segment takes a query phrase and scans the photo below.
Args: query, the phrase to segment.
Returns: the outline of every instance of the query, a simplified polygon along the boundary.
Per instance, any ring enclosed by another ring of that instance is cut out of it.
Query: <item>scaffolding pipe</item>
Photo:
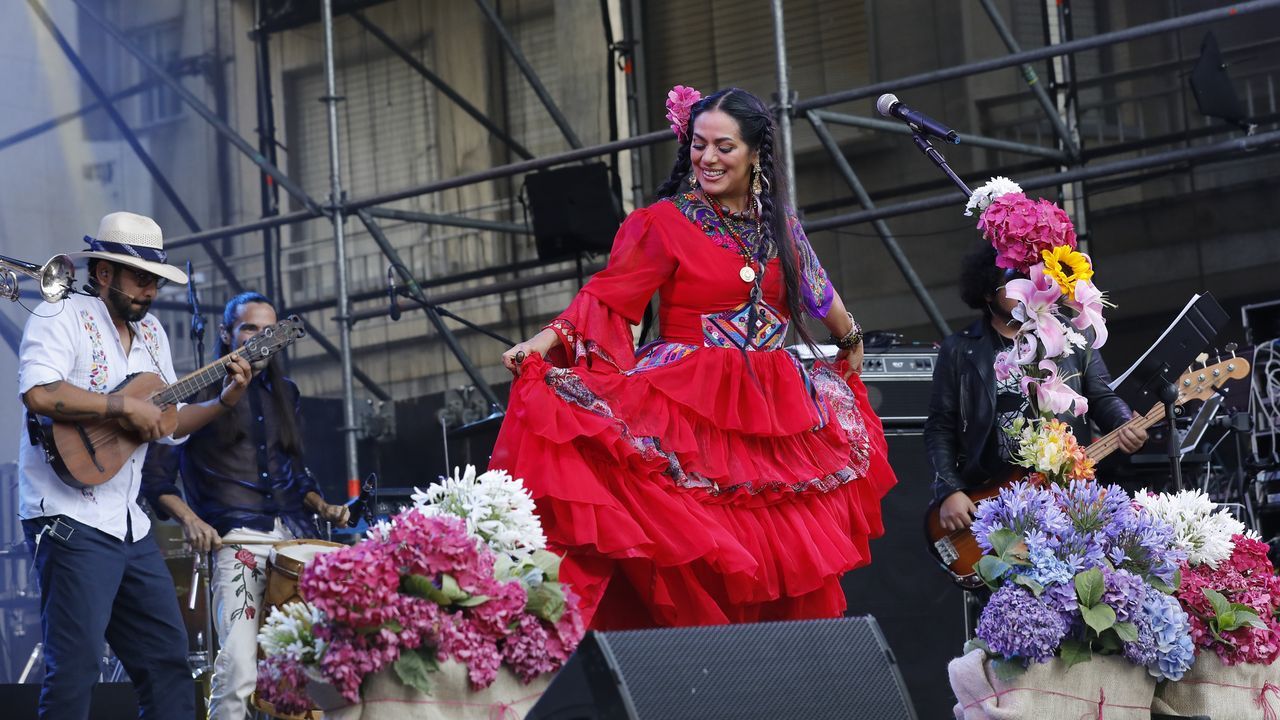
[[[1064,123],[1055,104],[1039,81],[1038,75],[1030,63],[1021,63],[1020,68],[1022,75],[1033,95],[1044,111],[1068,158],[1073,162],[1078,162],[1080,158],[1080,149]],[[997,33],[1012,54],[1022,53],[1022,48],[1008,27],[993,0],[980,0]]]
[[[279,215],[267,217],[234,225],[195,232],[164,241],[169,250],[203,243],[214,240],[252,233],[260,230],[292,224],[323,217],[324,213],[317,208],[316,210],[301,210]]]
[[[13,134],[4,138],[0,139],[0,150],[4,150],[11,146],[40,135],[53,129],[60,125],[90,113],[103,106],[102,101],[95,101],[74,111],[60,115]],[[153,86],[155,81],[147,80],[115,93],[106,98],[113,103],[133,96]]]
[[[951,335],[951,328],[886,223],[882,220],[874,220],[873,226],[890,256],[899,269],[904,279],[937,330],[941,338]],[[807,116],[820,141],[831,157],[838,170],[865,209],[872,210],[876,208],[869,195],[822,120],[817,113],[810,111]]]
[[[412,274],[404,264],[398,252],[382,231],[380,227],[368,211],[361,210],[356,214],[365,226],[382,252],[386,256],[395,272],[399,274],[409,295],[420,307],[447,347],[457,359],[476,388],[490,404],[492,410],[503,411],[503,405],[460,344],[453,333],[444,323],[438,311],[430,302]],[[351,316],[343,323],[349,328],[356,320],[356,316]]]
[[[1061,150],[1022,143],[966,134],[957,134],[958,138],[962,144],[991,149],[1041,157],[1063,163],[1068,159]],[[912,134],[911,128],[902,123],[845,114],[822,110],[816,110],[809,113],[826,122],[881,131],[907,136]]]
[[[1280,0],[1252,0],[1245,2],[1136,26],[1112,32],[996,58],[987,59],[872,84],[849,90],[811,98],[799,102],[794,106],[797,113],[838,104],[877,96],[886,92],[893,92],[988,72],[1054,57],[1071,54],[1163,33],[1234,18],[1247,14],[1280,7]]]
[[[376,218],[391,219],[424,224],[468,228],[513,234],[531,235],[533,231],[528,227],[520,224],[456,216],[434,214],[385,208],[367,208],[368,214]]]
[[[272,176],[278,184],[309,209],[318,209],[315,202],[295,183],[206,106],[189,90],[167,72],[160,64],[138,48],[113,24],[108,21],[86,0],[72,0],[84,15],[101,28],[161,82],[165,84],[199,115],[220,135],[230,142],[265,172]]]
[[[344,427],[343,428],[348,496],[355,498],[359,495],[359,470],[358,465],[355,408],[351,338],[351,327],[348,321],[350,306],[348,298],[348,280],[345,231],[345,218],[341,204],[343,197],[341,184],[337,105],[341,100],[336,93],[336,77],[334,55],[332,0],[322,0],[321,7],[324,42],[324,64],[326,95],[322,99],[326,106],[330,171],[330,197],[328,210],[331,220],[335,244],[335,265],[338,295],[339,346],[341,359]]]
[[[778,125],[781,143],[779,150],[784,163],[787,194],[790,199],[799,194],[795,182],[794,157],[792,134],[792,118],[793,108],[789,80],[789,71],[785,43],[784,13],[782,0],[772,0],[771,5],[773,24],[778,92]]]
[[[1182,162],[1194,161],[1254,150],[1273,144],[1280,144],[1280,130],[1207,145],[1177,149],[1149,156],[1124,160],[1106,164],[1072,169],[1064,172],[1038,176],[1017,182],[1025,191],[1055,186],[1060,184],[1137,171]],[[957,201],[954,191],[944,194],[877,208],[805,222],[804,229],[810,233],[956,205]]]
[[[660,142],[674,139],[674,132],[667,128],[650,133],[590,147],[576,149],[557,154],[495,167],[469,174],[435,181],[419,186],[348,201],[344,206],[347,212],[438,192],[445,190],[503,178],[589,158],[611,154],[615,152],[648,146]]]
[[[396,55],[459,107],[518,155],[527,160],[535,157],[528,150],[437,75],[371,21],[360,11],[353,11],[350,16]]]
[[[528,81],[532,89],[572,148],[579,149],[583,146],[567,119],[562,113],[540,80],[536,72],[522,53],[514,39],[509,33],[496,11],[487,0],[476,0],[476,3],[494,28],[499,39],[508,52],[519,69]]]

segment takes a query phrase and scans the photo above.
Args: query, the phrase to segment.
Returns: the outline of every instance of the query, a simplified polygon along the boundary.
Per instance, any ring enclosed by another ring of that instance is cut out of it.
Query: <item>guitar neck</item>
[[[1086,456],[1096,462],[1101,460],[1119,448],[1119,432],[1125,428],[1145,429],[1165,419],[1165,405],[1156,403],[1145,415],[1133,418],[1120,427],[1105,435],[1089,445],[1085,450]]]
[[[155,404],[161,407],[172,405],[213,383],[220,381],[227,376],[226,361],[235,354],[234,352],[216,360],[201,368],[183,377],[152,395],[150,399]]]

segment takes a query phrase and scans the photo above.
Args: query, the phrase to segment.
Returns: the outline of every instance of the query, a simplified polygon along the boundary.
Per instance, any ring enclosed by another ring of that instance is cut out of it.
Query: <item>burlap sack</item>
[[[432,694],[425,695],[403,684],[389,668],[368,677],[362,686],[362,702],[357,705],[346,705],[344,701],[334,707],[332,695],[309,691],[315,701],[324,709],[325,720],[518,720],[526,715],[547,688],[554,674],[548,673],[525,685],[505,667],[499,669],[497,679],[486,689],[477,692],[470,689],[465,666],[453,661],[441,664],[439,672],[431,673]]]
[[[1157,690],[1152,708],[1155,712],[1183,716],[1206,715],[1216,720],[1275,719],[1280,715],[1280,664],[1274,663],[1270,665],[1242,664],[1231,666],[1224,664],[1213,651],[1202,651],[1197,656],[1194,664],[1179,682],[1163,682]]]
[[[949,663],[948,671],[953,691],[958,699],[953,711],[957,720],[1068,720],[1104,718],[1111,720],[1150,718],[1156,682],[1143,667],[1135,666],[1119,656],[1096,656],[1091,660],[1069,668],[1059,659],[1033,665],[1007,683],[997,678],[982,650],[975,650]]]

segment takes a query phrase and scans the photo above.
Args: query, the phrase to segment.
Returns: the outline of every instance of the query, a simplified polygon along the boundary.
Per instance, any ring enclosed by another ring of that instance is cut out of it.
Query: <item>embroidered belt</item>
[[[789,324],[775,308],[763,302],[759,304],[754,328],[748,328],[749,312],[748,304],[720,313],[702,315],[704,346],[740,349],[745,347],[748,351],[771,350],[782,348]]]

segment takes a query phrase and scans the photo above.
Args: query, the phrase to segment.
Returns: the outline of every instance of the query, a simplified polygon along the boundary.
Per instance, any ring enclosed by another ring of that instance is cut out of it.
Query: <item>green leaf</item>
[[[1082,608],[1096,606],[1101,599],[1104,591],[1104,582],[1101,570],[1093,568],[1075,575],[1074,582],[1079,604]]]
[[[1069,667],[1079,663],[1091,660],[1092,656],[1092,650],[1089,643],[1077,640],[1063,640],[1060,646],[1059,654],[1065,664]]]
[[[1116,619],[1115,611],[1109,606],[1104,604],[1098,604],[1091,607],[1080,606],[1082,617],[1087,625],[1100,635],[1105,631],[1115,625]]]
[[[489,600],[488,596],[482,595],[475,595],[456,602],[455,604],[460,607],[467,608],[475,607],[481,605]]]
[[[1172,594],[1180,588],[1182,581],[1182,576],[1181,569],[1178,569],[1175,573],[1171,581],[1172,591],[1168,594]]]
[[[447,573],[441,573],[441,591],[449,598],[451,602],[457,602],[467,599],[468,593],[462,589],[454,577]]]
[[[1002,528],[993,532],[989,535],[988,540],[992,546],[992,552],[998,557],[1004,559],[1010,549],[1017,545],[1021,541],[1021,537],[1016,533],[1006,528]]]
[[[1220,593],[1209,588],[1203,588],[1202,592],[1212,605],[1215,614],[1221,619],[1223,616],[1231,611],[1231,603]]]
[[[418,574],[403,576],[401,582],[401,591],[409,595],[429,600],[443,606],[451,604],[450,599],[426,577]]]
[[[1138,631],[1135,624],[1129,622],[1118,622],[1112,627],[1116,634],[1123,642],[1135,642],[1138,638]]]
[[[1123,641],[1115,634],[1114,627],[1099,635],[1095,648],[1100,654],[1119,654],[1123,648]]]
[[[998,581],[1002,578],[1011,570],[1011,566],[1003,560],[991,555],[985,555],[974,565],[974,569],[982,580],[993,589],[997,588]]]
[[[1163,594],[1170,595],[1174,594],[1175,590],[1173,587],[1156,577],[1152,576],[1147,578],[1147,582],[1155,589]]]
[[[1044,591],[1044,586],[1038,582],[1030,578],[1023,576],[1016,576],[1012,582],[1027,588],[1038,598]]]
[[[557,582],[548,582],[528,589],[526,607],[527,611],[544,620],[554,623],[559,621],[565,612],[565,598],[561,584]]]
[[[558,581],[560,567],[562,558],[554,553],[546,550],[537,550],[532,553],[532,562],[543,571],[546,580],[554,582]]]
[[[987,644],[979,638],[974,638],[967,641],[963,647],[963,654],[967,654],[976,649],[982,650],[988,657],[993,654]]]
[[[991,659],[991,667],[997,678],[1006,683],[1009,683],[1026,671],[1021,662],[1003,659]]]
[[[427,658],[419,648],[418,650],[403,652],[393,664],[393,668],[400,681],[426,695],[431,694],[431,686],[429,674],[438,668],[434,657]]]
[[[1219,630],[1224,632],[1239,628],[1242,623],[1238,622],[1236,611],[1229,610],[1224,613],[1219,614],[1216,618],[1216,624]]]

